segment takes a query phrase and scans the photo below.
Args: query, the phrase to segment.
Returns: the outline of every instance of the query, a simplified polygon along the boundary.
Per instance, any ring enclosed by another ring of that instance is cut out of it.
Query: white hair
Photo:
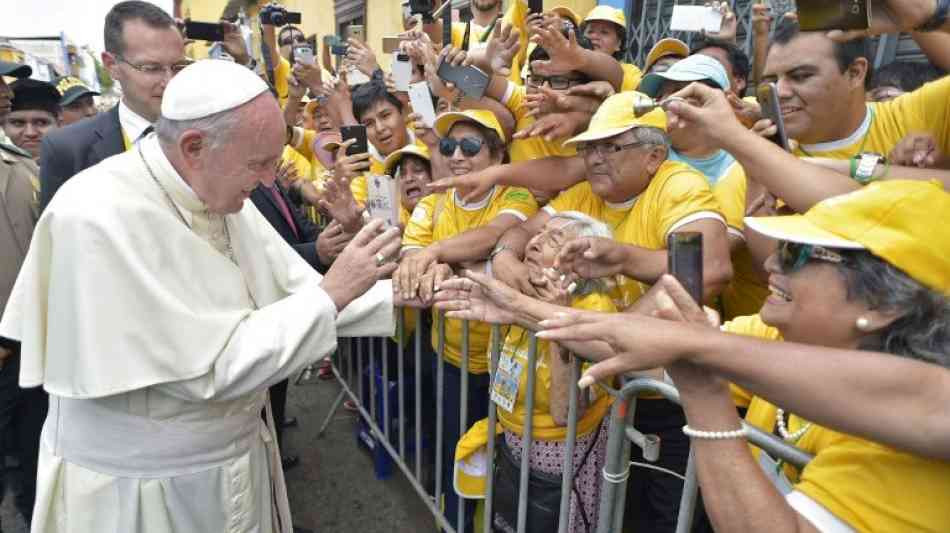
[[[185,131],[196,130],[200,131],[209,148],[214,150],[228,143],[241,121],[241,116],[243,105],[204,117],[186,120],[174,120],[161,116],[155,124],[154,129],[160,142],[164,145],[169,146],[174,145]]]

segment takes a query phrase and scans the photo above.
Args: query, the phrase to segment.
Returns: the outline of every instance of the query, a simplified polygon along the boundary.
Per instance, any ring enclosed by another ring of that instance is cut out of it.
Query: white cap
[[[162,98],[161,113],[165,118],[173,120],[191,120],[205,117],[237,107],[248,102],[268,90],[267,84],[251,70],[230,61],[211,59],[197,61],[181,71],[168,83]]]

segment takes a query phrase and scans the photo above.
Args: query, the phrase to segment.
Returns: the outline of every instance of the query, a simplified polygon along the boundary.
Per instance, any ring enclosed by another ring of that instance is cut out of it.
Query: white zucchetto
[[[230,61],[212,59],[200,60],[185,68],[171,79],[164,92],[161,108],[161,115],[172,120],[192,120],[205,117],[243,105],[269,89],[267,84],[250,69]]]

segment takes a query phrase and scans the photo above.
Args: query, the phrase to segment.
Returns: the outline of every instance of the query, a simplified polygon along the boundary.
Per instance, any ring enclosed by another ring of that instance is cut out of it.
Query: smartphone
[[[433,128],[436,118],[436,114],[431,92],[426,81],[422,81],[411,84],[409,87],[408,93],[412,110],[421,115],[423,123],[429,128]]]
[[[224,29],[222,24],[218,23],[213,23],[185,20],[185,35],[187,39],[200,40],[212,42],[219,42],[224,40]]]
[[[396,36],[390,37],[383,37],[382,42],[382,49],[383,53],[391,54],[398,51],[400,47],[400,43],[406,40],[410,39],[406,37]]]
[[[674,232],[667,237],[668,265],[668,270],[687,291],[700,306],[703,301],[703,235],[699,232]]]
[[[393,56],[391,71],[396,90],[404,92],[409,90],[412,74],[412,66],[408,54],[398,53]]]
[[[365,42],[364,26],[362,25],[351,24],[351,25],[347,27],[347,34],[348,38],[356,39],[361,42]]]
[[[528,0],[528,9],[529,13],[543,13],[543,0]]]
[[[342,126],[340,129],[342,141],[344,142],[350,139],[356,139],[356,141],[346,149],[346,155],[352,155],[364,153],[368,153],[368,144],[365,125],[353,125],[351,126]]]
[[[309,45],[301,45],[299,46],[294,46],[292,50],[293,58],[303,64],[313,65],[315,61],[313,48]]]
[[[869,27],[871,13],[868,0],[800,0],[796,2],[799,24],[802,31],[824,31],[836,29],[847,30],[863,30]]]
[[[480,99],[484,94],[488,86],[490,79],[488,75],[476,67],[472,66],[454,66],[443,61],[438,67],[437,74],[442,80],[454,83],[456,87],[460,90],[467,96],[474,99]]]
[[[339,56],[345,56],[348,50],[348,44],[338,36],[334,35],[324,36],[324,45],[330,48],[332,55]]]
[[[787,151],[791,151],[781,111],[778,95],[778,90],[775,82],[766,82],[760,84],[757,89],[757,100],[761,108],[762,116],[769,119],[775,124],[777,131],[775,135],[769,137],[770,140]]]

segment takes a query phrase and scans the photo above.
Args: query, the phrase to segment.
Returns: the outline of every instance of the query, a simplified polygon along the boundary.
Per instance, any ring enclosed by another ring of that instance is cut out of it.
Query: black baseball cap
[[[59,103],[61,96],[59,92],[52,84],[28,78],[24,78],[13,82],[10,86],[13,92],[12,107],[12,111],[27,110],[38,110],[47,111],[55,115],[59,113]]]
[[[32,73],[32,69],[29,65],[4,61],[0,61],[0,75],[21,78],[29,77]]]
[[[68,106],[80,97],[87,95],[100,95],[100,93],[92,90],[86,86],[82,80],[73,76],[62,76],[54,80],[53,84],[62,96],[60,103],[61,106]]]

